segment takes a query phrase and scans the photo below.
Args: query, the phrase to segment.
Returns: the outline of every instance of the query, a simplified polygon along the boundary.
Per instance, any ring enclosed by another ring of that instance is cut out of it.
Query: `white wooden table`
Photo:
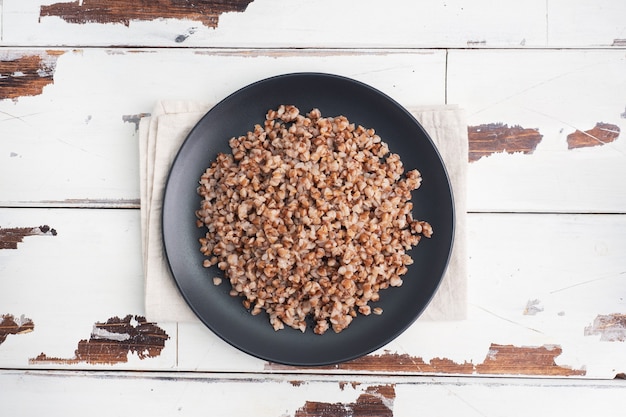
[[[564,0],[509,2],[447,0],[435,2],[350,0],[155,1],[143,7],[133,0],[103,1],[3,0],[0,6],[0,405],[4,415],[117,415],[348,416],[483,415],[623,415],[626,363],[626,4],[620,0]],[[274,365],[238,352],[201,325],[144,320],[139,206],[138,122],[161,98],[215,102],[248,83],[270,76],[295,71],[331,72],[363,81],[385,92],[405,106],[455,104],[466,110],[468,125],[468,312],[466,320],[438,322],[419,321],[385,348],[357,360],[331,367],[307,369]]]

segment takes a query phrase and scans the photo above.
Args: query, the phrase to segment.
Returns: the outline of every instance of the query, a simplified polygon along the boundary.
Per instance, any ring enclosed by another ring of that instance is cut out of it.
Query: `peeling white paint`
[[[487,353],[485,361],[486,360],[496,360],[498,355],[499,351],[498,349],[490,348]]]
[[[29,318],[25,317],[25,315],[23,314],[18,317],[13,317],[13,321],[16,323],[18,327],[22,327],[23,325],[28,323],[32,323],[32,320]]]
[[[115,341],[125,341],[130,339],[132,337],[128,334],[124,333],[113,333],[99,327],[94,326],[91,335],[92,338],[97,339],[103,339]]]
[[[141,324],[137,321],[136,316],[132,316],[129,323],[132,327],[137,327]]]

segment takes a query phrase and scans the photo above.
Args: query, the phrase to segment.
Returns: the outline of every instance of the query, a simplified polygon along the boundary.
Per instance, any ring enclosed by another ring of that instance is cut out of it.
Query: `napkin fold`
[[[151,115],[141,119],[139,126],[140,183],[142,244],[145,296],[145,313],[148,320],[159,322],[187,322],[199,320],[186,303],[179,291],[171,275],[166,259],[162,240],[161,221],[163,194],[170,167],[177,152],[189,132],[210,108],[212,104],[194,101],[158,101]],[[466,316],[467,270],[466,233],[465,227],[466,209],[466,178],[468,149],[467,128],[464,111],[456,106],[455,105],[416,107],[409,109],[431,137],[446,165],[454,194],[456,218],[454,246],[448,267],[438,291],[419,320],[463,320]]]

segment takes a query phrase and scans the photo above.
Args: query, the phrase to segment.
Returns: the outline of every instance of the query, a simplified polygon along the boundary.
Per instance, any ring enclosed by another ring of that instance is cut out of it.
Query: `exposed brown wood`
[[[586,371],[573,369],[568,367],[560,366],[555,363],[555,358],[561,354],[562,350],[560,346],[543,346],[519,347],[511,345],[506,345],[492,344],[486,358],[482,364],[476,365],[476,372],[480,374],[534,375],[549,376],[566,376],[585,375]]]
[[[372,395],[378,395],[383,397],[389,400],[394,400],[396,395],[395,390],[395,385],[378,385],[376,386],[372,386],[367,388],[366,392]]]
[[[618,313],[613,314],[603,315],[598,315],[590,326],[585,328],[585,336],[600,335],[600,341],[608,341],[612,342],[617,341],[626,341],[626,314]]]
[[[202,22],[207,27],[217,27],[220,14],[227,12],[243,12],[253,0],[154,0],[148,1],[126,0],[82,0],[84,1],[63,2],[40,6],[40,17],[57,16],[70,23],[82,24],[87,23],[117,23],[129,26],[131,20],[154,20],[162,18],[185,19]],[[179,40],[177,37],[177,43],[185,39]]]
[[[4,342],[9,335],[16,335],[21,334],[28,333],[33,331],[35,326],[32,320],[23,316],[17,318],[10,314],[4,314],[1,316],[0,327],[0,345]]]
[[[79,341],[74,357],[69,359],[50,357],[43,353],[28,361],[32,364],[50,363],[71,364],[82,363],[97,364],[108,364],[123,363],[128,361],[128,355],[134,353],[141,359],[159,356],[169,337],[166,332],[154,323],[149,322],[142,316],[128,315],[122,319],[115,317],[109,319],[103,323],[98,322],[94,326],[90,339]]]
[[[0,227],[0,249],[17,249],[19,243],[21,243],[26,236],[44,235],[57,236],[57,231],[47,225],[37,227],[6,228]]]
[[[307,401],[304,406],[297,410],[294,417],[369,417],[377,416],[384,417],[393,417],[393,402],[395,398],[395,387],[392,385],[380,386],[369,387],[365,393],[361,394],[355,402],[349,403],[336,403],[314,402]]]
[[[33,96],[41,94],[45,86],[53,83],[53,78],[58,56],[64,52],[58,51],[47,51],[44,53],[33,53],[25,52],[21,55],[0,56],[0,99],[15,99],[25,96]]]
[[[444,374],[504,374],[527,375],[557,375],[561,376],[584,375],[585,371],[556,365],[555,358],[562,353],[562,349],[558,346],[518,347],[511,345],[505,345],[491,344],[485,359],[481,364],[474,364],[470,362],[459,363],[446,358],[434,358],[426,362],[421,357],[413,357],[407,354],[387,353],[380,355],[367,355],[357,359],[335,365],[317,368],[315,369],[330,369],[346,371],[367,371],[393,373]],[[266,369],[273,370],[293,369],[292,367],[272,363],[266,365]]]
[[[383,370],[393,372],[443,373],[450,374],[469,374],[473,372],[473,365],[467,362],[460,364],[445,358],[434,358],[427,362],[419,357],[412,357],[407,354],[390,353],[382,355],[370,355],[362,357],[344,364],[346,369],[355,370]]]
[[[335,369],[351,371],[370,371],[393,372],[420,373],[470,374],[474,372],[474,368],[473,364],[467,362],[460,364],[445,358],[437,358],[431,359],[428,363],[419,357],[413,357],[407,354],[389,353],[378,355],[367,355],[354,360],[334,365],[318,368],[315,369]],[[274,363],[265,365],[269,369],[291,369],[290,367]]]
[[[470,162],[474,162],[485,156],[500,152],[513,153],[520,152],[526,154],[532,154],[537,146],[542,140],[542,136],[537,129],[531,128],[524,128],[520,126],[510,126],[500,123],[493,123],[468,127],[469,153],[468,158]]]
[[[592,129],[584,131],[577,130],[567,136],[568,149],[587,147],[600,146],[614,141],[619,137],[620,131],[619,126],[613,124],[598,122]]]
[[[350,384],[354,390],[355,388],[361,384],[361,383],[354,381],[349,383],[347,382],[340,382],[339,385],[340,389],[343,391],[348,384]]]

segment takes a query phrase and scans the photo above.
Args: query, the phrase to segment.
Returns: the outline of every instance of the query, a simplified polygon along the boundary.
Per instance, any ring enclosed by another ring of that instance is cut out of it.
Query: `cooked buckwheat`
[[[315,108],[304,117],[295,106],[281,105],[278,109],[268,111],[265,122],[243,136],[230,138],[231,154],[220,154],[201,177],[198,192],[203,199],[196,213],[198,227],[206,227],[206,236],[200,240],[201,252],[207,257],[203,266],[218,265],[230,282],[232,296],[243,296],[243,305],[255,315],[265,310],[274,329],[279,330],[286,325],[304,332],[309,315],[315,321],[314,332],[321,335],[331,327],[336,333],[345,329],[357,314],[381,314],[383,309],[370,307],[367,303],[379,301],[379,290],[403,284],[402,278],[413,261],[406,252],[418,243],[422,236],[430,237],[433,232],[430,224],[412,218],[411,192],[420,186],[421,176],[417,169],[405,172],[399,155],[392,153],[374,130],[351,124],[345,116],[325,117]]]

